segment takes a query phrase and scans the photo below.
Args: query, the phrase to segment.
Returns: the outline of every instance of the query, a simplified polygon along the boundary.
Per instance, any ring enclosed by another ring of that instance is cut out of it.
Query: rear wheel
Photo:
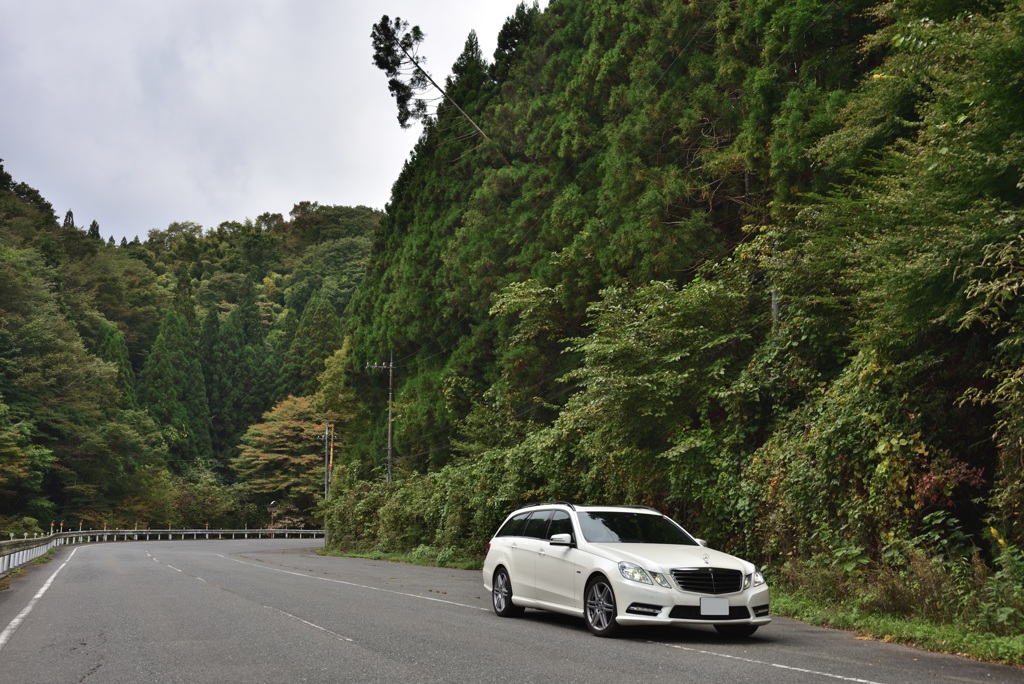
[[[589,582],[585,591],[585,618],[588,629],[595,635],[601,637],[608,637],[614,635],[618,630],[619,626],[615,619],[617,615],[615,597],[611,586],[605,578],[597,577]]]
[[[523,608],[515,605],[512,601],[512,590],[510,578],[505,568],[501,567],[496,570],[493,577],[492,586],[492,605],[495,612],[498,616],[505,617],[511,617],[520,615],[524,612]]]
[[[724,636],[733,637],[748,637],[754,634],[758,628],[758,625],[742,624],[716,624],[714,626],[717,631]]]

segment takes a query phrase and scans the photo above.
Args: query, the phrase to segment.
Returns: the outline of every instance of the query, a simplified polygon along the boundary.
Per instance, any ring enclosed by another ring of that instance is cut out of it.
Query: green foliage
[[[221,326],[216,308],[209,309],[203,324],[203,348],[204,374],[211,419],[211,437],[213,453],[218,463],[225,464],[234,454],[235,445],[248,426],[257,420],[271,403],[272,378],[267,371],[268,350],[264,340],[264,330],[252,291],[253,285],[247,282],[242,285],[244,292]]]
[[[299,310],[304,308],[316,292],[329,301],[337,311],[344,311],[366,266],[366,261],[370,248],[370,241],[366,236],[340,238],[316,244],[307,249],[292,273],[286,295],[286,302],[289,307]]]
[[[21,489],[38,490],[40,483],[40,472],[33,473],[32,462],[28,452],[31,447],[27,424],[12,424],[9,417],[10,409],[7,405],[0,402],[0,491],[5,498],[12,499],[16,497]],[[34,474],[36,478],[36,483],[26,482],[33,479]]]
[[[189,516],[183,516],[182,511],[187,505],[184,497],[179,489],[180,483],[168,469],[159,464],[149,464],[137,470],[133,477],[133,486],[130,493],[119,508],[126,527],[130,526],[136,529],[181,527]]]
[[[104,505],[104,498],[124,485],[124,467],[134,456],[131,445],[116,439],[124,427],[117,405],[121,395],[117,388],[117,371],[115,367],[88,353],[80,336],[63,314],[61,303],[52,286],[55,272],[41,262],[40,254],[31,248],[16,250],[0,247],[0,278],[3,301],[0,305],[0,407],[0,441],[3,445],[3,486],[5,493],[0,508],[4,514],[23,513],[42,519],[57,512],[44,494],[55,487],[65,493],[64,507],[75,512]]]
[[[160,426],[176,469],[180,472],[188,465],[209,457],[211,451],[209,406],[198,351],[196,333],[176,307],[168,311],[140,377],[139,401]]]
[[[16,538],[21,538],[25,535],[31,536],[37,534],[42,534],[49,531],[43,530],[38,520],[28,517],[9,517],[5,516],[0,518],[0,535],[5,535],[14,534]]]
[[[341,347],[342,340],[337,316],[333,306],[325,297],[313,295],[303,312],[293,339],[285,355],[278,386],[278,396],[296,395],[305,396],[313,394],[316,390],[317,377],[324,371],[324,361]]]
[[[177,481],[178,492],[173,513],[178,524],[197,529],[206,526],[217,528],[237,528],[243,525],[256,526],[264,521],[264,514],[256,509],[255,505],[246,499],[244,491],[239,487],[226,486],[214,472],[200,464],[189,468],[184,477]]]
[[[117,387],[121,396],[121,407],[128,409],[134,408],[136,404],[135,393],[135,380],[129,358],[128,348],[123,335],[117,327],[104,321],[101,325],[99,338],[97,343],[96,354],[101,359],[114,365],[117,370]]]

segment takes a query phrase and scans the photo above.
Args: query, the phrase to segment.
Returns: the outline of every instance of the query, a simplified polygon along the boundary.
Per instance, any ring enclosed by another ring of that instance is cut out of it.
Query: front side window
[[[553,513],[546,537],[550,539],[553,535],[567,533],[573,536],[573,530],[571,520],[569,514],[564,511],[558,510]]]
[[[630,543],[671,544],[697,546],[697,542],[680,527],[664,516],[652,514],[623,511],[592,511],[579,513],[578,518],[584,539],[592,543]]]

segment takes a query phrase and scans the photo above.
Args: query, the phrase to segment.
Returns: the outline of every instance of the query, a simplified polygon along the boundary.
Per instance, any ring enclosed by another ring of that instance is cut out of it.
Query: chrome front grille
[[[739,570],[707,567],[709,568],[694,568],[672,569],[671,574],[677,585],[683,591],[704,594],[715,595],[733,593],[741,591],[743,583],[743,574]]]

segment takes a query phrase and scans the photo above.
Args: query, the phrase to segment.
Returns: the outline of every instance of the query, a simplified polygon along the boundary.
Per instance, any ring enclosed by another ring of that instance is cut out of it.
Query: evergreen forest
[[[284,524],[326,527],[329,546],[343,551],[414,552],[434,559],[479,558],[503,515],[523,503],[547,500],[653,505],[718,547],[763,565],[774,583],[860,595],[862,609],[971,623],[999,635],[1024,631],[1024,309],[1016,299],[1024,284],[1024,3],[1014,0],[553,0],[545,9],[520,4],[487,58],[471,32],[437,103],[417,99],[422,78],[402,82],[393,62],[378,60],[398,106],[395,128],[417,120],[423,129],[382,210],[299,202],[288,216],[268,214],[211,228],[182,222],[120,244],[55,213],[42,194],[0,171],[0,531],[43,531],[55,520],[69,527],[262,526],[272,499]],[[431,26],[423,22],[403,40],[412,51]],[[325,430],[334,460],[325,501]]]

